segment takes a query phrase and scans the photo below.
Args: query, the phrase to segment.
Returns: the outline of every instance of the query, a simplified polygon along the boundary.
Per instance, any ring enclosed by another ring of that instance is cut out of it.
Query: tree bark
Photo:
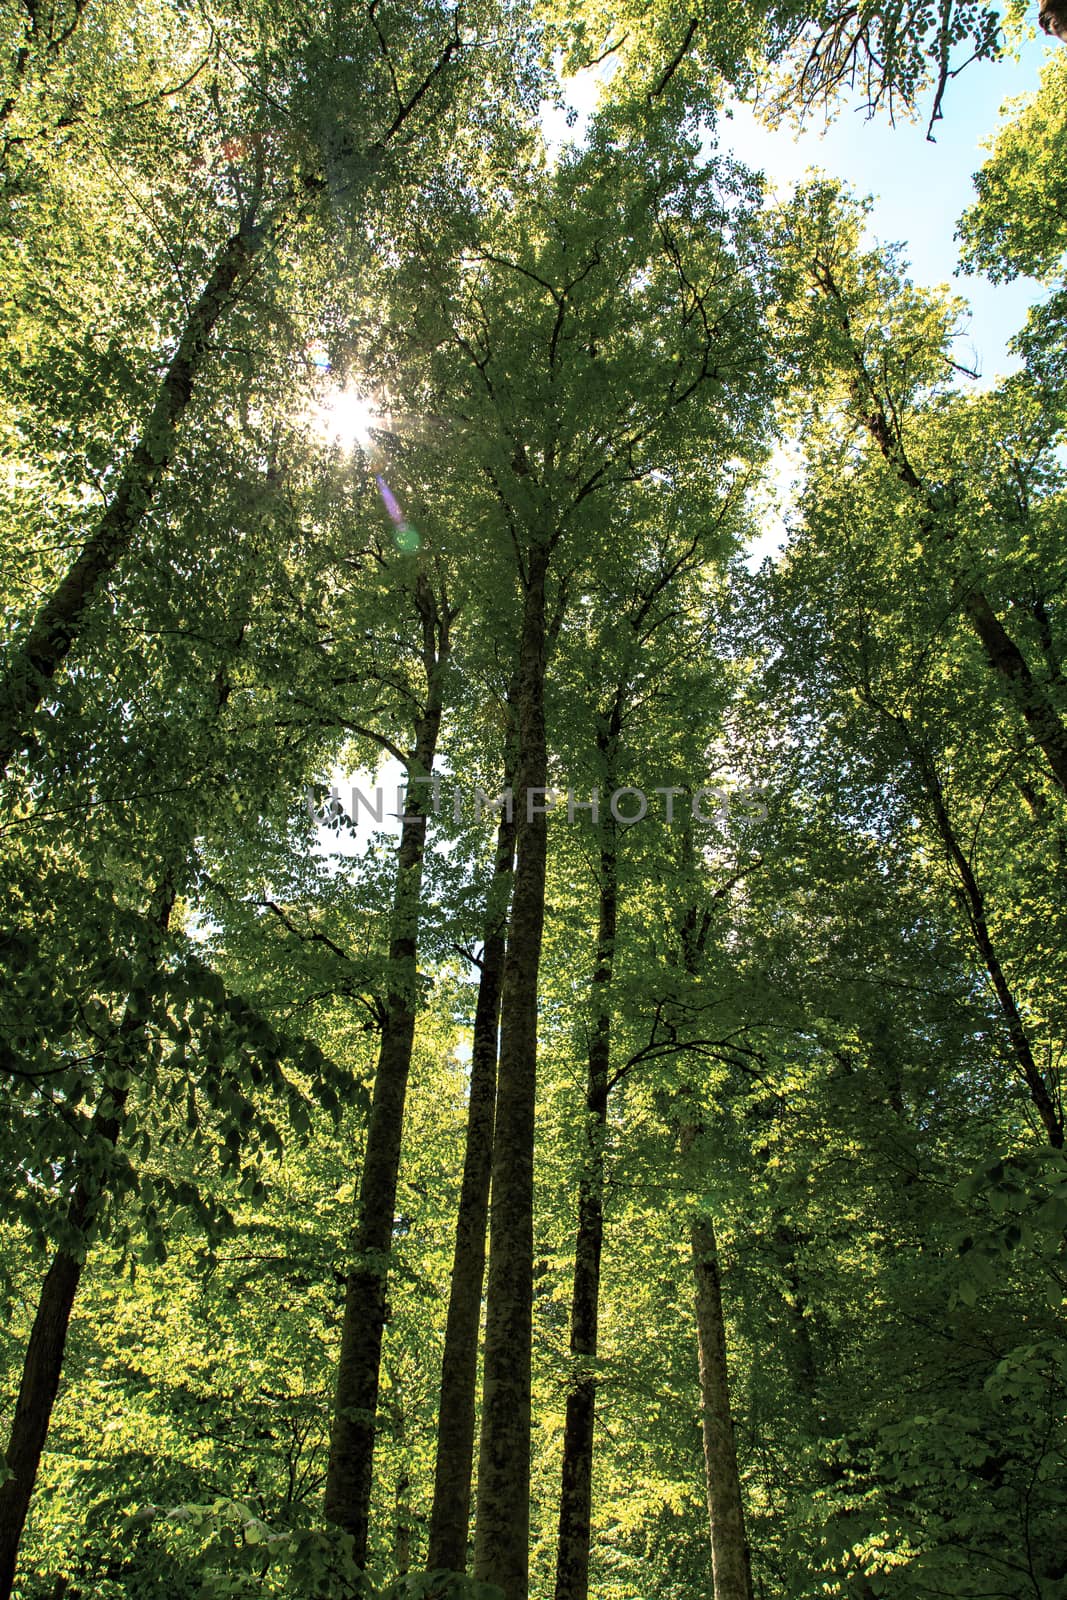
[[[464,1168],[458,1210],[441,1379],[434,1488],[426,1570],[466,1571],[475,1429],[478,1342],[486,1252],[486,1236],[493,1149],[501,995],[515,845],[515,817],[504,811],[499,822],[494,875],[490,888],[473,1035]],[[514,759],[505,759],[504,790],[512,788]]]
[[[163,379],[150,417],[121,475],[110,504],[69,570],[41,605],[25,639],[15,647],[0,683],[0,772],[5,772],[21,743],[28,737],[31,722],[54,676],[78,636],[86,606],[128,548],[156,492],[173,451],[178,425],[188,406],[215,325],[236,299],[242,284],[266,237],[266,228],[248,218],[219,250],[210,276],[190,312],[176,350]]]
[[[543,536],[531,540],[526,578],[517,685],[516,869],[503,982],[500,1060],[493,1159],[490,1245],[474,1563],[475,1579],[499,1586],[506,1600],[527,1600],[528,1587],[533,1221],[533,1164],[535,1113],[538,979],[544,917],[547,835],[546,816],[533,808],[542,802],[547,775],[544,691],[546,654],[545,596],[550,546]]]
[[[66,1230],[71,1240],[81,1240],[80,1245],[65,1245],[57,1250],[45,1275],[25,1355],[6,1456],[11,1475],[0,1487],[0,1600],[11,1600],[18,1552],[44,1449],[61,1376],[69,1325],[93,1226],[103,1192],[100,1173],[91,1178],[78,1177],[67,1213]],[[115,1149],[121,1133],[131,1074],[126,1064],[146,1018],[129,1000],[118,1033],[117,1071],[106,1082],[87,1136],[90,1149],[105,1142]],[[168,929],[176,891],[174,878],[167,876],[156,892],[152,920],[157,951]]]
[[[416,725],[415,746],[409,768],[408,796],[399,845],[390,934],[388,986],[358,1202],[353,1265],[347,1276],[324,1502],[326,1518],[352,1534],[354,1559],[361,1568],[366,1564],[377,1402],[383,1333],[388,1314],[386,1294],[406,1096],[417,1016],[417,949],[428,798],[423,790],[415,794],[412,779],[429,779],[435,754],[442,712],[443,669],[448,653],[447,615],[434,601],[425,577],[420,575],[416,598],[422,616],[427,698]]]
[[[409,1499],[411,1484],[406,1468],[397,1477],[395,1492],[394,1568],[397,1578],[405,1577],[411,1569],[411,1549],[413,1529],[412,1510]]]
[[[596,1379],[592,1364],[597,1355],[599,1298],[603,1229],[604,1150],[606,1136],[612,1020],[609,993],[613,972],[618,906],[618,866],[615,822],[609,818],[605,823],[600,854],[597,952],[592,984],[593,1017],[587,1063],[585,1161],[579,1188],[579,1211],[570,1323],[571,1383],[567,1394],[555,1590],[556,1600],[587,1600],[590,1550]]]
[[[726,1341],[717,1246],[712,1218],[704,1210],[695,1211],[690,1226],[691,1257],[694,1280],[703,1441],[715,1600],[752,1600],[751,1576],[729,1390]]]

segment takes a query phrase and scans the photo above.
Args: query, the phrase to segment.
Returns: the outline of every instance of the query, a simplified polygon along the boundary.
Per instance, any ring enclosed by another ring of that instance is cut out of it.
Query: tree
[[[148,271],[173,273],[177,280],[164,287],[163,347],[176,346],[160,382],[125,379],[125,389],[146,390],[147,416],[127,460],[91,461],[107,480],[107,507],[85,530],[78,553],[65,571],[54,576],[15,636],[0,689],[0,764],[5,769],[32,731],[31,722],[82,628],[86,609],[129,551],[177,445],[177,432],[211,352],[212,332],[241,300],[253,276],[295,236],[306,244],[305,230],[316,213],[329,232],[336,204],[351,214],[374,205],[382,180],[399,182],[390,154],[398,139],[405,143],[404,183],[417,185],[420,168],[448,149],[447,116],[464,81],[460,63],[482,47],[475,16],[462,36],[455,14],[443,7],[438,15],[420,14],[418,30],[398,15],[384,28],[373,15],[352,17],[328,41],[300,15],[254,16],[237,32],[238,56],[229,82],[220,77],[230,60],[224,53],[206,87],[194,77],[186,87],[194,112],[159,170],[143,164],[155,154],[169,100],[154,93],[132,108],[131,121],[112,123],[110,156],[132,189],[154,183],[164,217]],[[204,118],[219,144],[223,170],[194,175],[192,206],[185,185],[168,195],[167,186],[205,164],[194,143],[203,139]],[[356,80],[367,121],[356,129],[345,108]],[[149,370],[159,359],[158,328],[151,327],[156,343],[140,357]],[[77,119],[64,136],[68,156],[81,125]],[[189,272],[204,286],[193,296],[185,283]],[[55,207],[63,198],[45,187],[44,203]],[[129,353],[123,363],[136,371],[138,354]],[[101,198],[90,190],[90,206],[99,211]],[[135,252],[129,268],[146,270]],[[90,76],[81,93],[96,89]],[[380,93],[363,93],[369,81]]]
[[[975,176],[977,199],[965,212],[960,228],[965,266],[987,272],[996,282],[1024,273],[1051,279],[1059,270],[1067,243],[1064,227],[1064,150],[1067,134],[1063,105],[1064,61],[1056,54],[1045,63],[1039,92],[1016,106],[1016,113],[992,143],[992,154]]]
[[[326,1515],[352,1535],[356,1565],[365,1565],[382,1332],[386,1317],[386,1278],[392,1233],[407,1084],[414,1041],[418,994],[417,949],[428,796],[415,790],[431,782],[443,708],[454,613],[442,580],[436,593],[427,572],[419,570],[411,587],[421,629],[423,683],[415,693],[414,740],[406,761],[408,779],[403,822],[396,860],[396,884],[390,920],[387,987],[380,1018],[380,1045],[360,1184],[352,1266],[348,1274],[325,1497]]]
[[[526,1593],[532,1235],[531,1231],[537,992],[547,846],[542,797],[548,784],[545,726],[546,660],[551,628],[549,584],[554,577],[557,615],[592,558],[602,502],[659,467],[681,473],[709,448],[702,399],[733,394],[761,364],[751,321],[753,288],[720,234],[695,243],[691,218],[722,226],[712,172],[689,174],[687,148],[667,146],[639,159],[611,155],[615,129],[606,121],[599,141],[561,167],[550,211],[534,196],[471,249],[456,343],[466,367],[464,416],[481,471],[496,495],[516,560],[522,615],[516,671],[516,866],[502,1000],[475,1575],[517,1597]],[[761,398],[753,387],[749,404],[738,404],[731,444],[745,437]],[[601,218],[609,198],[615,219],[609,236]],[[712,284],[719,299],[716,321],[709,315]],[[658,329],[666,323],[674,337],[665,349]]]
[[[472,1033],[470,1078],[463,1177],[456,1218],[456,1231],[442,1367],[433,1501],[427,1553],[428,1570],[466,1571],[475,1436],[479,1331],[484,1274],[495,1117],[499,1024],[516,831],[514,807],[504,803],[498,827],[493,873],[487,892],[476,1005]],[[502,793],[515,793],[514,734],[510,725],[515,695],[513,686],[505,705],[506,730]]]
[[[237,1164],[261,1142],[278,1143],[272,1117],[255,1111],[240,1077],[252,1050],[252,1082],[284,1085],[281,1064],[290,1048],[223,987],[182,938],[173,951],[168,933],[174,901],[189,888],[199,868],[194,829],[216,827],[235,795],[179,807],[171,795],[137,794],[130,767],[159,771],[177,740],[196,784],[210,791],[224,773],[228,784],[254,792],[263,770],[263,745],[273,732],[268,714],[243,719],[229,703],[245,644],[245,627],[230,641],[209,636],[193,648],[186,720],[152,737],[131,718],[133,738],[120,759],[97,761],[94,773],[103,820],[85,803],[80,772],[60,740],[44,776],[48,805],[21,818],[21,851],[9,853],[6,870],[16,907],[5,954],[18,973],[7,997],[3,1061],[10,1109],[20,1144],[4,1154],[17,1169],[30,1157],[47,1177],[25,1202],[25,1216],[39,1237],[56,1241],[26,1348],[8,1455],[13,1474],[1,1488],[3,1515],[2,1580],[8,1590],[61,1372],[67,1330],[87,1251],[95,1237],[114,1226],[116,1208],[139,1183],[137,1167],[120,1146],[153,1092],[184,1099],[187,1135],[197,1137],[197,1090],[222,1113],[223,1164]],[[78,849],[49,852],[45,839],[53,812],[76,815],[83,829]],[[163,1249],[153,1185],[146,1183],[142,1199],[154,1248]],[[195,1035],[204,1073],[181,1087],[186,1045]],[[248,570],[230,577],[228,600],[249,605]],[[42,891],[60,914],[52,927],[34,917],[34,905]],[[185,1184],[182,1200],[215,1226],[195,1184]],[[83,715],[63,731],[73,743],[93,726]],[[39,979],[50,966],[64,976],[55,993]],[[107,720],[112,681],[103,673],[104,705],[91,711]],[[129,809],[140,815],[135,848],[126,833]],[[151,1133],[140,1133],[142,1154],[152,1147]],[[207,685],[196,679],[208,660]],[[205,1004],[222,1014],[204,1017]],[[43,886],[33,881],[47,867]]]
[[[613,55],[620,64],[614,89],[654,112],[666,101],[704,112],[721,105],[725,89],[763,89],[772,116],[804,115],[817,108],[832,113],[843,98],[858,91],[869,116],[884,107],[891,118],[899,111],[915,111],[924,91],[933,88],[929,128],[939,120],[949,82],[966,64],[953,65],[955,49],[969,49],[968,60],[993,58],[1000,48],[1000,18],[987,6],[960,6],[953,1],[897,0],[861,7],[832,3],[809,6],[787,0],[754,12],[697,11],[668,4],[633,9],[590,5],[557,26],[570,72]]]
[[[949,570],[959,605],[979,641],[985,657],[1044,754],[1058,788],[1067,793],[1067,727],[1040,670],[1036,672],[987,592],[978,571],[971,569],[973,525],[985,519],[971,504],[955,475],[938,482],[916,470],[904,432],[904,419],[923,393],[944,384],[953,366],[947,354],[947,310],[880,279],[880,264],[867,257],[865,264],[855,258],[851,230],[840,212],[835,219],[833,197],[824,190],[811,195],[807,221],[801,223],[788,249],[801,252],[807,263],[801,272],[814,289],[819,310],[810,331],[820,355],[839,379],[857,424],[865,429],[910,502],[917,537],[937,561],[940,546],[949,546]],[[1057,434],[1056,419],[1034,416],[1030,426],[1046,449]],[[873,320],[891,298],[898,324],[875,327]],[[1027,511],[1016,502],[1005,507],[1006,517],[1015,521]],[[953,563],[956,546],[962,551]]]
[[[626,927],[628,892],[639,894],[650,871],[672,872],[671,851],[628,843],[665,822],[668,835],[685,824],[679,813],[692,805],[687,789],[705,754],[685,736],[695,706],[710,737],[718,694],[713,671],[701,663],[710,635],[704,608],[717,571],[742,516],[745,477],[739,476],[721,485],[722,502],[694,529],[682,504],[660,483],[649,496],[638,485],[628,497],[626,524],[644,533],[640,555],[618,552],[599,569],[595,588],[583,597],[571,647],[577,658],[562,664],[569,705],[591,689],[595,695],[568,741],[568,777],[582,773],[596,802],[588,848],[597,909],[588,1016],[584,1029],[587,1066],[570,1325],[571,1374],[567,1389],[556,1566],[556,1600],[586,1600],[589,1571],[600,1290],[610,1095],[628,1074],[651,1064],[657,1053],[653,1042],[616,1064],[618,1022],[624,1022],[629,1040],[634,996],[615,982],[620,913]],[[623,804],[648,812],[648,787],[678,767],[678,787],[655,786],[670,817],[627,816]],[[689,772],[679,753],[689,747]],[[575,791],[568,789],[568,820]]]
[[[1064,978],[1063,339],[1058,289],[1017,338],[1021,369],[989,393],[969,393],[951,347],[956,303],[911,286],[896,254],[861,247],[862,212],[825,183],[769,215],[752,175],[709,150],[730,95],[758,96],[769,120],[861,94],[869,109],[939,112],[967,54],[996,55],[1001,21],[983,4],[728,8],[464,5],[201,9],[42,3],[5,14],[0,130],[6,335],[0,353],[7,640],[0,1090],[1,1386],[15,1423],[0,1503],[0,1573],[28,1600],[380,1594],[384,1600],[660,1599],[1054,1594],[1062,1582]],[[963,231],[970,259],[1001,273],[1059,270],[1057,69],[994,149]],[[785,555],[756,576],[735,555],[760,516],[758,466],[791,429],[805,464]],[[606,88],[583,145],[546,157],[537,118],[561,71],[601,59]],[[339,798],[345,762],[374,770],[383,754],[408,777],[396,833],[363,837],[382,797]],[[467,1571],[474,1432],[480,1432],[473,1578]]]

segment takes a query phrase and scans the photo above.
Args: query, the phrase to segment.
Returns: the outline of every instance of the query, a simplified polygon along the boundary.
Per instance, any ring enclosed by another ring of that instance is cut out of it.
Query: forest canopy
[[[556,3],[552,1],[6,0],[0,15],[0,497],[4,620],[0,659],[0,1600],[1067,1600],[1067,1175],[1062,1063],[1067,1039],[1067,210],[1067,66],[1052,5],[1041,73],[1006,109],[958,206],[959,292],[928,284],[871,230],[869,200],[827,171],[787,186],[751,166],[729,125],[745,109],[786,146],[796,126],[847,115],[947,128],[979,69],[990,83],[1040,19],[973,0]],[[959,350],[968,274],[1034,292],[1002,378],[980,377]],[[549,136],[576,79],[593,90],[569,137]],[[780,541],[770,490],[792,463]]]

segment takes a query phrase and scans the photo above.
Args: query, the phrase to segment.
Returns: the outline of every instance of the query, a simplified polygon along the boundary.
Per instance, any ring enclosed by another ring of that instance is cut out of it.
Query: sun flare
[[[381,423],[380,414],[366,395],[353,388],[347,387],[330,392],[314,409],[312,415],[315,428],[330,445],[335,444],[344,450],[350,450],[357,445],[366,452],[373,446],[371,430]]]

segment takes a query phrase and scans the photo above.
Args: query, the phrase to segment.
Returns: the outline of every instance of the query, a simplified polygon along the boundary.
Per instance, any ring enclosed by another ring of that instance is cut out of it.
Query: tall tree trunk
[[[694,1279],[702,1428],[715,1600],[752,1600],[751,1576],[729,1390],[726,1341],[717,1246],[713,1222],[707,1211],[695,1210],[690,1225],[691,1260]],[[682,1136],[691,1142],[698,1130],[686,1129]]]
[[[6,1457],[11,1476],[0,1486],[0,1600],[10,1600],[14,1581],[17,1555],[41,1460],[60,1379],[69,1324],[83,1266],[76,1255],[62,1249],[55,1254],[44,1279],[25,1356]],[[68,1226],[80,1229],[86,1227],[91,1197],[83,1184],[79,1184],[68,1211]],[[106,1125],[95,1122],[90,1136],[97,1140],[107,1137]],[[113,1141],[118,1138],[118,1118],[113,1120]]]
[[[591,1364],[597,1356],[599,1296],[603,1229],[604,1150],[606,1136],[611,1038],[610,986],[612,979],[617,926],[618,888],[617,831],[613,818],[605,820],[600,856],[597,952],[592,984],[593,1021],[588,1053],[585,1115],[585,1161],[579,1187],[579,1211],[570,1324],[571,1380],[567,1395],[555,1591],[556,1600],[587,1600],[590,1547],[596,1380]]]
[[[490,889],[473,1034],[466,1142],[442,1365],[434,1488],[426,1569],[462,1573],[466,1571],[475,1427],[478,1341],[483,1287],[496,1094],[499,1019],[515,844],[515,817],[505,810],[499,822],[494,875]],[[505,759],[504,791],[513,786],[514,758]]]
[[[705,1474],[713,1573],[714,1600],[752,1600],[750,1560],[739,1474],[729,1387],[725,1323],[723,1311],[717,1243],[712,1215],[695,1202],[690,1223],[690,1244],[693,1278]],[[693,904],[680,920],[679,928],[683,965],[691,975],[697,973],[711,923],[708,910],[701,915]],[[680,1147],[684,1163],[705,1132],[699,1119],[691,1115],[680,1123]],[[687,825],[682,838],[682,865],[691,872],[696,860],[691,826]],[[689,1099],[690,1090],[683,1090],[682,1099]]]
[[[726,1365],[726,1330],[718,1262],[718,1246],[711,1214],[696,1202],[689,1223],[689,1258],[693,1271],[697,1366],[701,1383],[701,1429],[704,1436],[704,1476],[712,1553],[712,1578],[716,1600],[752,1600],[752,1579],[734,1432],[733,1412],[729,1403],[729,1374]],[[710,911],[690,904],[677,919],[682,964],[692,977],[699,971],[710,928]],[[681,1118],[678,1138],[684,1163],[704,1134],[704,1126],[693,1111]],[[687,878],[697,868],[692,823],[687,820],[681,836],[680,868]],[[679,1099],[687,1102],[693,1091],[683,1087]]]
[[[82,1243],[58,1248],[45,1276],[27,1346],[5,1459],[11,1474],[0,1487],[0,1600],[10,1600],[19,1546],[36,1481],[60,1381],[69,1326],[94,1221],[103,1193],[101,1174],[78,1177],[66,1216],[67,1237]],[[115,1067],[106,1081],[86,1139],[91,1151],[105,1142],[114,1149],[120,1137],[137,1039],[144,1029],[145,1016],[130,999],[118,1029]],[[176,892],[174,876],[165,876],[155,894],[152,917],[153,945],[149,958],[155,962],[168,928]]]
[[[250,216],[219,250],[209,278],[190,311],[177,348],[163,379],[151,414],[118,481],[110,504],[65,576],[42,603],[25,639],[15,647],[0,683],[0,773],[5,772],[21,742],[28,736],[31,720],[79,632],[85,608],[130,545],[169,463],[179,424],[187,408],[216,323],[233,304],[268,231]]]
[[[69,1325],[85,1259],[67,1249],[57,1250],[45,1276],[25,1355],[6,1456],[7,1465],[12,1475],[0,1486],[0,1600],[11,1600],[18,1550],[45,1445],[61,1375]],[[96,1145],[105,1140],[114,1146],[118,1139],[127,1091],[115,1089],[108,1097],[113,1113],[94,1116],[88,1137]],[[67,1226],[75,1236],[87,1234],[99,1195],[80,1179],[68,1209]]]
[[[6,1459],[13,1476],[0,1486],[0,1600],[9,1600],[21,1536],[29,1508],[59,1386],[69,1324],[102,1191],[101,1173],[95,1171],[90,1178],[78,1176],[67,1216],[67,1234],[82,1241],[79,1251],[58,1249],[45,1276],[25,1356]],[[102,1141],[115,1148],[121,1135],[136,1042],[146,1020],[130,996],[117,1033],[117,1070],[105,1081],[104,1092],[92,1120],[88,1137],[90,1149]],[[154,890],[147,918],[148,940],[145,954],[150,967],[157,967],[187,863],[171,839],[171,858]],[[220,716],[229,699],[231,688],[224,659],[214,673],[212,718]],[[239,627],[230,647],[235,654],[243,647],[246,627]]]
[[[398,852],[389,946],[388,985],[358,1202],[353,1265],[347,1276],[324,1502],[325,1516],[352,1535],[355,1561],[361,1567],[366,1564],[376,1418],[383,1330],[387,1315],[386,1294],[407,1087],[417,1016],[417,946],[428,803],[424,785],[417,793],[411,780],[430,777],[442,715],[443,668],[448,652],[447,613],[434,602],[426,579],[420,575],[416,597],[422,618],[428,696],[416,726],[415,747],[409,769],[408,796]]]
[[[498,1585],[506,1600],[527,1600],[528,1586],[534,1147],[538,980],[544,916],[547,839],[546,816],[533,808],[543,800],[547,769],[544,695],[546,654],[545,596],[550,545],[542,536],[530,542],[517,679],[516,868],[503,983],[500,1061],[493,1159],[490,1246],[475,1543],[474,1574],[477,1580]]]
[[[1017,1065],[1051,1146],[1058,1149],[1064,1145],[1064,1120],[1034,1057],[1026,1027],[1001,962],[990,930],[983,892],[969,860],[956,835],[946,804],[940,778],[925,751],[905,732],[909,755],[932,808],[935,825],[946,853],[957,875],[960,899],[969,922],[974,942],[990,980]]]

